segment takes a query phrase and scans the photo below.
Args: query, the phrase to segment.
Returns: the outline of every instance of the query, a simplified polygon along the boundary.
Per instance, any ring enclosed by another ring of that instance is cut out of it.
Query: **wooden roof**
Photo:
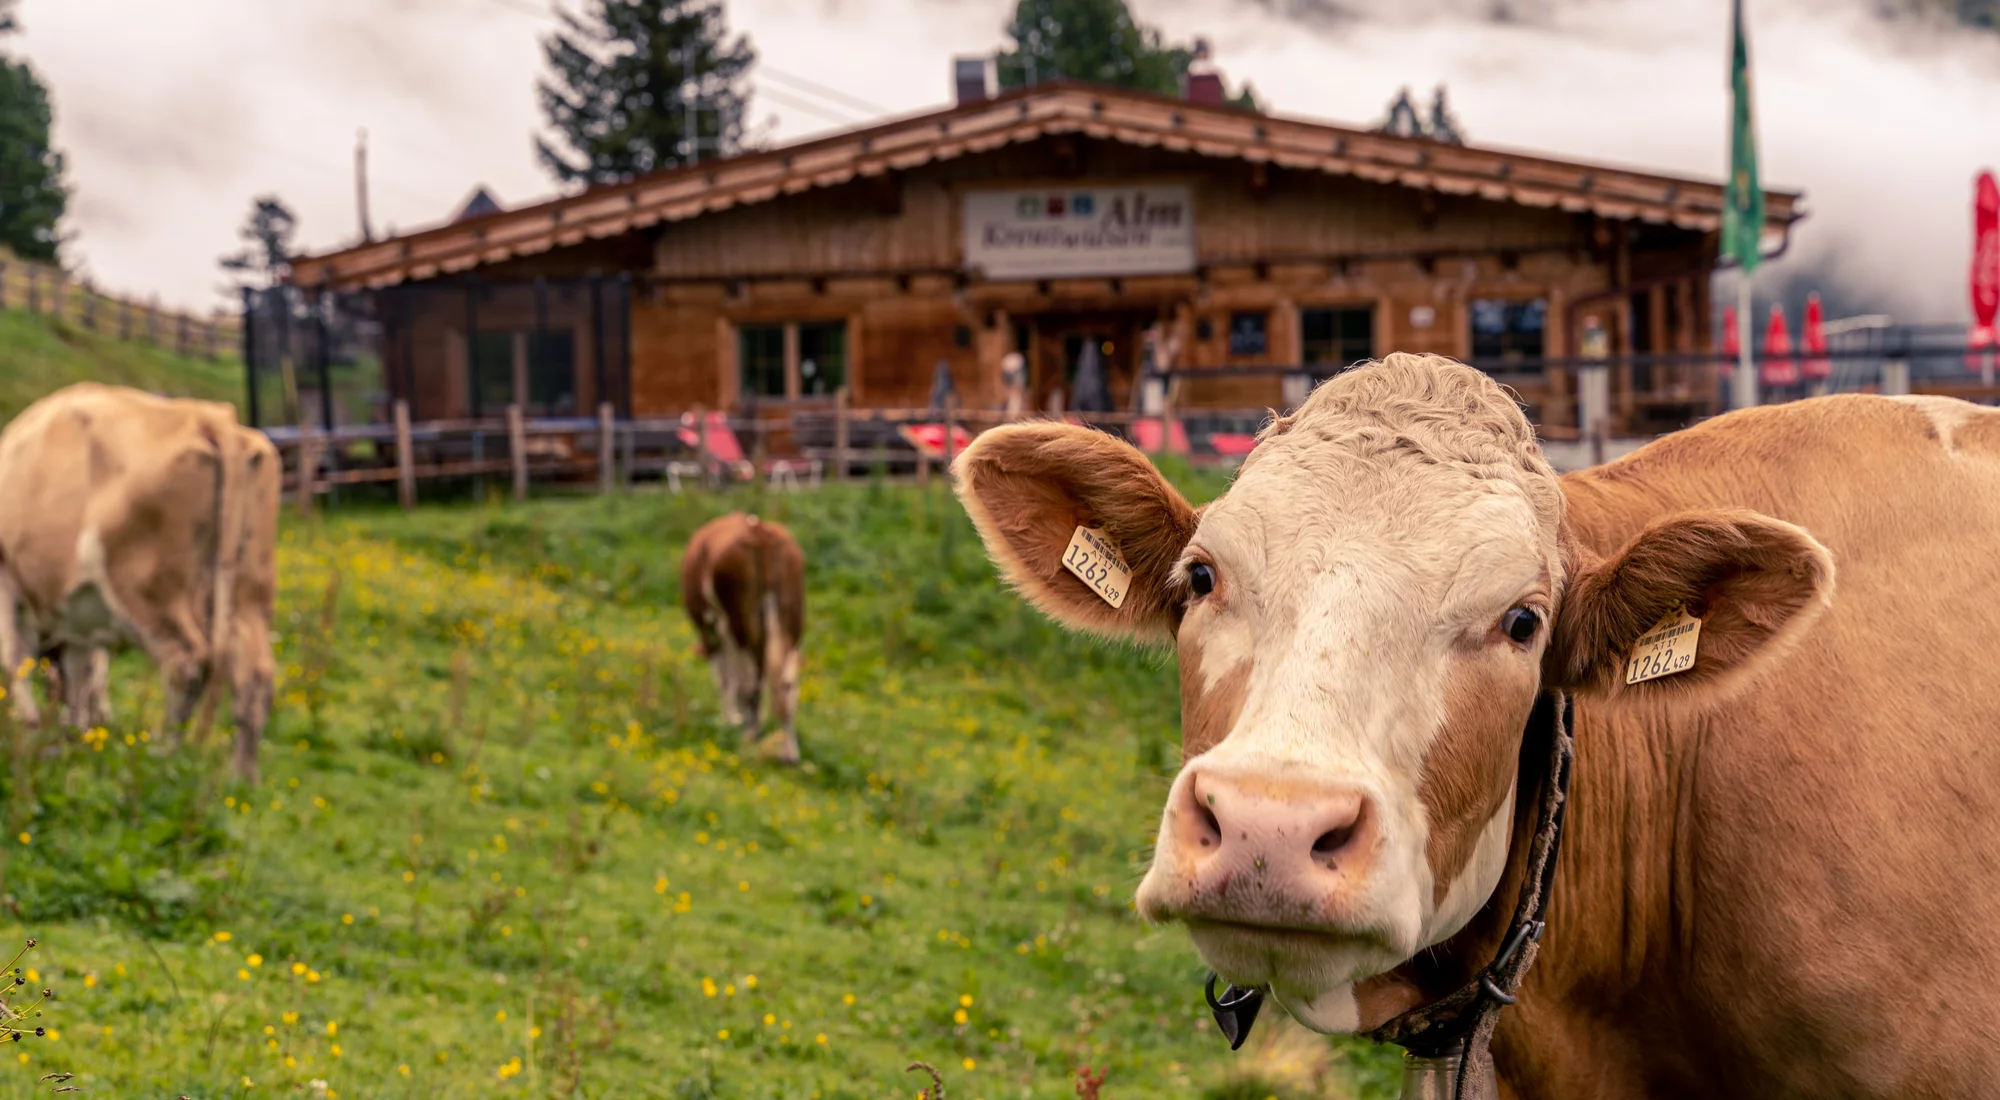
[[[375,288],[428,279],[711,213],[1063,134],[1317,172],[1451,194],[1708,231],[1720,226],[1724,193],[1722,184],[1580,163],[1497,149],[1457,146],[1093,85],[1059,81],[820,139],[655,173],[626,183],[597,186],[576,194],[293,262],[291,280],[304,287]],[[1783,229],[1803,216],[1797,192],[1769,191],[1766,229]]]

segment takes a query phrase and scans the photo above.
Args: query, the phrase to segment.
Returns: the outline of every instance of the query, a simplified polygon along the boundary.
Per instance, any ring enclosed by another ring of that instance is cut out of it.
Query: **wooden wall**
[[[1400,349],[1471,357],[1470,303],[1477,298],[1547,299],[1546,356],[1574,355],[1575,325],[1585,311],[1600,314],[1612,335],[1614,350],[1706,350],[1709,335],[1706,269],[1713,264],[1714,239],[1669,228],[1606,222],[1583,215],[1073,137],[1053,138],[737,209],[507,265],[513,275],[572,273],[623,263],[639,268],[631,312],[633,413],[668,416],[694,406],[739,407],[738,329],[747,324],[846,322],[849,384],[857,403],[877,407],[921,407],[939,359],[949,364],[963,405],[997,407],[999,360],[1013,346],[1013,322],[1032,322],[1041,333],[1030,353],[1048,360],[1064,318],[1112,316],[1127,334],[1164,319],[1180,334],[1183,368],[1301,363],[1299,310],[1364,305],[1374,314],[1374,356]],[[1198,270],[1175,276],[992,282],[961,272],[957,195],[970,186],[1173,181],[1194,186]],[[439,295],[412,332],[419,369],[418,415],[445,415],[466,405],[462,301]],[[1185,406],[1260,408],[1284,403],[1278,377],[1188,377],[1175,396]],[[1267,312],[1267,348],[1262,355],[1231,357],[1229,316],[1240,309]],[[587,330],[578,335],[579,398],[593,400]],[[497,306],[481,305],[482,328],[523,323]],[[1636,412],[1630,372],[1613,381],[1625,414]],[[816,398],[760,403],[766,409],[826,404]],[[1559,403],[1566,383],[1552,371],[1545,384]],[[1642,330],[1651,347],[1632,348]]]

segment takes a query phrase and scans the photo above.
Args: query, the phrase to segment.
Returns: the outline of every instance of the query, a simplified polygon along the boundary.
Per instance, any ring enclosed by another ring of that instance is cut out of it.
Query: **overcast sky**
[[[299,213],[309,249],[347,243],[357,232],[351,165],[356,129],[368,130],[375,228],[411,229],[443,220],[481,183],[509,206],[553,192],[532,154],[540,38],[553,24],[541,0],[24,0],[25,32],[3,48],[29,56],[53,88],[59,144],[71,160],[73,254],[102,285],[204,309],[221,301],[216,257],[230,250],[252,195],[275,191]],[[1231,83],[1248,78],[1275,112],[1349,123],[1373,123],[1402,84],[1427,94],[1441,80],[1471,140],[1720,180],[1726,167],[1728,0],[1135,0],[1136,14],[1180,40],[1204,33]],[[1873,19],[1868,0],[1748,0],[1766,185],[1803,189],[1811,215],[1790,254],[1759,286],[1810,270],[1836,301],[1920,321],[1964,320],[1972,177],[1981,166],[2000,167],[2000,36]],[[998,48],[1012,0],[730,0],[732,27],[748,33],[762,56],[753,113],[783,142],[874,117],[941,107],[950,96],[950,56]]]

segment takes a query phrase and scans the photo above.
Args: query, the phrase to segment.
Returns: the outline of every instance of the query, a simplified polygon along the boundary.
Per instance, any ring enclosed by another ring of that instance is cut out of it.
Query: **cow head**
[[[1354,986],[1453,936],[1487,903],[1509,859],[1523,725],[1545,687],[1630,703],[1710,701],[1797,637],[1829,597],[1833,566],[1825,549],[1799,528],[1749,512],[1691,512],[1662,518],[1610,555],[1591,554],[1566,526],[1564,492],[1517,405],[1485,375],[1444,358],[1398,354],[1337,376],[1264,432],[1226,495],[1195,510],[1130,446],[1096,430],[1044,422],[1001,427],[978,437],[954,466],[959,493],[1001,571],[1032,603],[1060,622],[1113,637],[1173,641],[1181,680],[1184,765],[1170,789],[1152,864],[1136,895],[1142,916],[1185,922],[1204,961],[1237,986],[1264,986],[1297,1020],[1324,1032],[1368,1027]],[[1682,605],[1703,618],[1696,665],[1672,677],[1625,686],[1625,657],[1640,634]],[[1061,564],[1077,526],[1099,529],[1122,553],[1132,578],[1116,609]]]

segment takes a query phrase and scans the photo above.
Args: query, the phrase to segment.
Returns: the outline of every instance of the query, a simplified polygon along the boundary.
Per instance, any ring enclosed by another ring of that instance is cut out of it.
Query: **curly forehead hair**
[[[1287,445],[1334,443],[1357,458],[1380,460],[1399,456],[1456,468],[1480,478],[1511,482],[1525,494],[1545,528],[1553,532],[1560,524],[1564,503],[1555,472],[1545,457],[1530,423],[1509,393],[1486,374],[1445,356],[1399,352],[1352,368],[1320,384],[1294,413],[1274,420],[1258,437],[1258,446],[1246,462],[1245,471],[1263,455],[1292,449]]]

